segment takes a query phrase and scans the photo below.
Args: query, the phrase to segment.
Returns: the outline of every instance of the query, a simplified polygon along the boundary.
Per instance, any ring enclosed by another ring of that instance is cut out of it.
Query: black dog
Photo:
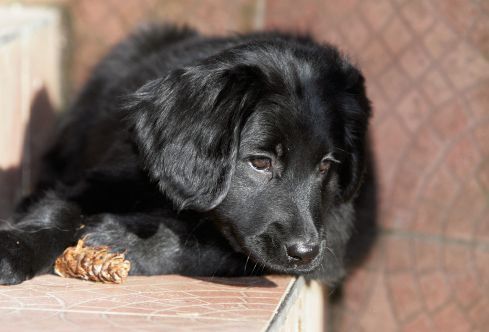
[[[369,188],[361,186],[368,158],[366,137],[370,107],[365,91],[363,75],[330,45],[319,45],[308,37],[271,32],[220,38],[203,37],[191,29],[153,26],[142,30],[114,48],[96,68],[91,78],[63,120],[55,143],[46,156],[41,178],[36,192],[20,205],[9,226],[0,231],[0,284],[15,284],[51,269],[54,259],[67,247],[86,234],[88,244],[110,245],[114,250],[127,250],[133,274],[238,275],[254,275],[269,272],[303,275],[330,283],[340,280],[345,274],[344,261],[355,218],[365,204]]]

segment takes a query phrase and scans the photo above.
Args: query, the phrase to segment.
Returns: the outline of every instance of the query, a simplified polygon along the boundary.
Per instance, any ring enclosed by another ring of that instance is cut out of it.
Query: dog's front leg
[[[79,207],[62,199],[51,191],[36,203],[31,205],[25,212],[14,217],[12,222],[4,223],[0,229],[0,285],[6,285],[17,284],[38,274],[48,272],[57,256],[68,246],[73,244],[75,240],[75,235],[82,223]]]
[[[231,276],[257,274],[264,271],[261,266],[248,261],[247,256],[234,251],[220,233],[211,222],[190,217],[184,218],[180,215],[173,215],[153,213],[136,213],[123,215],[111,214],[100,214],[86,218],[86,227],[81,230],[80,235],[86,239],[85,243],[90,246],[108,245],[114,252],[126,252],[126,257],[131,263],[130,275],[149,275],[172,274],[207,276]]]

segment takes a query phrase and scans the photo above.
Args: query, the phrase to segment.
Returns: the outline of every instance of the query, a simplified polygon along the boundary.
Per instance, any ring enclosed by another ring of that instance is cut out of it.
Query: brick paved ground
[[[85,79],[90,68],[109,47],[140,21],[154,19],[189,23],[206,32],[223,34],[229,31],[246,31],[258,28],[298,29],[311,32],[320,40],[336,43],[357,62],[366,74],[369,93],[374,105],[373,132],[380,187],[380,222],[382,235],[367,263],[355,272],[347,283],[343,302],[333,306],[329,324],[337,331],[482,331],[489,322],[487,311],[489,303],[489,8],[488,1],[422,0],[329,1],[257,0],[166,1],[142,0],[108,1],[86,0],[29,0],[28,3],[47,3],[63,8],[67,24],[71,29],[66,35],[69,54],[68,72],[75,88]]]

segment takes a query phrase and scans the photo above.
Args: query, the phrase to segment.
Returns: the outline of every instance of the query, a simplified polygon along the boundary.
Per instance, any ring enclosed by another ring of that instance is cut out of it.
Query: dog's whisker
[[[251,275],[253,275],[253,274],[258,263],[259,262],[255,262],[255,264],[252,270]]]
[[[246,274],[247,265],[250,257],[250,254],[248,254],[244,267],[244,271],[242,271]]]
[[[325,249],[329,251],[336,259],[338,259],[336,255],[332,249],[330,247],[326,246],[325,245]]]
[[[211,276],[211,280],[213,280],[213,277],[214,279],[216,273],[220,268],[224,261],[228,259],[228,258],[231,254],[228,253],[227,255],[221,257],[219,261],[219,263],[214,270]]]

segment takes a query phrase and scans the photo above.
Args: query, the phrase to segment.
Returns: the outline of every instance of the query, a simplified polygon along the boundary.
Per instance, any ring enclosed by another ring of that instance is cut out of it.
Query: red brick
[[[360,331],[370,332],[381,331],[393,331],[397,329],[397,322],[394,315],[392,303],[389,296],[388,286],[385,281],[385,277],[382,275],[377,275],[373,282],[369,285],[371,288],[370,296],[365,304],[365,308],[362,312],[357,314],[358,324],[359,326],[355,328]],[[353,331],[356,329],[351,329],[349,331]]]
[[[266,7],[266,26],[269,28],[284,27],[305,30],[312,30],[313,23],[317,23],[317,18],[319,14],[320,0],[314,0],[302,2],[300,4],[292,0],[268,0]]]
[[[472,178],[469,182],[467,182],[458,194],[456,199],[452,205],[448,208],[447,219],[445,225],[445,234],[449,237],[461,239],[471,240],[474,235],[476,223],[483,210],[487,207],[487,201],[486,197],[481,190],[478,183]]]
[[[439,20],[432,29],[422,36],[422,40],[424,45],[430,54],[436,59],[440,58],[443,55],[451,48],[455,45],[458,39],[456,35],[446,24]]]
[[[418,293],[418,289],[414,277],[409,271],[405,273],[398,273],[387,275],[388,281],[387,283],[393,307],[399,320],[403,321],[409,317],[419,312],[422,308],[421,300]]]
[[[375,274],[371,272],[364,269],[356,269],[349,277],[345,285],[344,291],[347,295],[344,300],[344,305],[349,311],[358,312],[364,309],[364,306],[370,291],[370,286],[374,282]]]
[[[481,1],[477,3],[480,7],[480,10],[484,12],[487,15],[489,15],[489,3],[484,1]]]
[[[433,23],[435,17],[431,8],[428,2],[421,0],[414,0],[412,1],[406,1],[401,10],[402,15],[409,23],[412,28],[418,33],[422,34],[426,32],[430,27]]]
[[[407,48],[400,58],[400,62],[404,70],[412,79],[416,79],[428,69],[432,62],[430,58],[422,47],[417,44],[414,44]]]
[[[349,56],[353,55],[353,56],[357,55],[353,52],[351,52],[350,46],[346,39],[342,36],[340,31],[338,27],[334,26],[335,27],[331,27],[325,31],[317,28],[317,27],[312,30],[296,29],[294,28],[291,30],[287,28],[285,31],[296,31],[309,33],[320,42],[328,44],[337,47],[340,51]],[[276,29],[278,27],[272,27],[272,29]],[[356,58],[351,58],[354,59],[356,62]]]
[[[107,3],[98,1],[90,0],[81,0],[73,2],[72,10],[76,11],[76,18],[83,17],[83,21],[86,23],[88,28],[98,27],[99,25],[104,19],[107,13]]]
[[[399,54],[409,43],[412,39],[412,35],[403,21],[396,16],[392,19],[382,31],[385,42],[394,54]]]
[[[355,56],[356,54],[351,52],[350,47],[346,42],[345,38],[343,37],[337,28],[329,28],[324,33],[321,29],[320,31],[322,32],[315,32],[315,36],[317,36],[318,40],[321,41],[334,45],[344,52],[349,55],[352,54]]]
[[[337,6],[339,4],[333,1],[320,1],[320,3],[324,6],[319,8],[325,9],[325,13],[332,13],[331,15],[336,17],[337,18],[341,19],[343,16],[348,15],[353,11],[358,8],[359,3],[361,3],[361,0],[345,0],[341,2],[341,6]]]
[[[332,331],[355,331],[359,328],[357,326],[358,314],[345,310],[337,305],[331,307],[332,309],[330,315],[328,315],[328,321],[330,321]]]
[[[474,260],[476,271],[476,275],[478,279],[478,284],[481,289],[485,290],[486,298],[489,298],[489,252],[481,248],[481,249],[474,250]],[[485,214],[485,225],[489,224],[487,217],[489,214]]]
[[[121,24],[125,29],[131,28],[136,22],[140,22],[145,20],[145,15],[146,17],[151,13],[147,10],[154,6],[154,1],[136,0],[125,0],[123,5],[121,6],[118,0],[107,0],[104,2],[108,3],[113,13],[118,17]]]
[[[462,311],[454,304],[450,304],[442,310],[433,316],[433,318],[437,331],[450,331],[463,332],[472,330],[470,324]]]
[[[436,0],[434,5],[437,9],[439,14],[443,16],[447,22],[450,22],[451,27],[459,33],[464,35],[473,22],[473,18],[477,16],[478,12],[477,3],[478,1],[471,0],[467,1],[453,0]]]
[[[447,142],[463,132],[465,130],[466,130],[469,123],[469,120],[461,104],[462,102],[458,100],[455,100],[443,106],[438,108],[438,110],[434,112],[431,122],[438,134],[440,135],[441,139]]]
[[[382,44],[378,39],[372,39],[368,44],[365,49],[360,55],[360,64],[363,69],[367,74],[370,79],[376,78],[380,73],[384,73],[387,69],[386,67],[393,62],[392,57],[388,54],[385,48]]]
[[[370,26],[375,30],[380,30],[391,16],[394,14],[394,9],[392,4],[390,0],[379,0],[371,2],[362,1],[360,7],[362,12]]]
[[[326,13],[331,13],[330,15],[339,20],[343,19],[343,17],[349,15],[358,8],[358,5],[363,1],[359,0],[345,0],[341,2],[341,5],[334,1],[319,1],[320,5],[321,6],[317,6]]]
[[[489,122],[485,122],[487,123],[482,123],[480,124],[473,130],[475,139],[477,141],[478,145],[477,145],[482,151],[481,158],[486,158],[489,154],[489,144],[486,142],[489,142]]]
[[[102,28],[103,33],[100,37],[103,41],[104,47],[99,50],[100,53],[104,53],[108,51],[110,47],[114,45],[118,42],[122,40],[131,30],[132,26],[126,26],[122,21],[120,17],[115,15],[108,15],[100,24]]]
[[[467,179],[467,177],[472,176],[474,171],[481,161],[481,155],[474,141],[469,135],[464,137],[455,144],[448,153],[446,157],[446,161],[451,172],[460,179]]]
[[[181,21],[197,26],[200,29],[205,32],[217,34],[227,34],[231,32],[252,30],[253,24],[255,7],[247,0],[236,0],[232,1],[220,0],[207,0],[204,7],[200,1],[196,0],[181,9]],[[188,12],[189,7],[193,9],[193,15],[189,17]],[[176,0],[176,4],[180,4],[181,1]],[[172,17],[165,16],[169,19]]]
[[[405,325],[402,331],[405,332],[432,332],[433,330],[433,325],[428,315],[424,314],[420,314],[414,319]]]
[[[422,95],[416,90],[411,90],[404,97],[398,105],[397,107],[397,111],[401,116],[405,124],[412,132],[416,131],[419,126],[424,122],[431,110],[430,106],[426,101],[423,95]]]
[[[433,132],[430,126],[423,126],[417,133],[406,156],[404,166],[412,168],[419,174],[425,174],[427,170],[431,167],[431,164],[436,160],[440,153],[441,147],[439,142]]]
[[[86,0],[72,5],[72,13],[75,38],[74,46],[79,50],[89,48],[96,49],[95,54],[99,55],[105,53],[109,47],[122,38],[139,23],[143,21],[163,21],[181,24],[187,23],[205,33],[224,34],[231,32],[241,32],[255,29],[255,16],[257,12],[256,3],[245,0],[228,1],[220,0],[210,0],[206,2],[205,6],[194,0],[184,2],[175,0],[160,2],[152,0],[145,1],[127,0],[122,7],[117,1],[101,1]],[[78,56],[77,52],[72,52],[76,57],[72,64],[77,87],[86,79],[86,71],[98,60],[100,56]],[[79,41],[84,39],[84,43]]]
[[[451,290],[444,274],[438,271],[436,272],[430,273],[420,276],[419,281],[423,298],[428,310],[432,311],[436,309],[445,303],[450,297]]]
[[[383,226],[388,227],[393,225],[390,214],[391,207],[390,204],[390,189],[385,183],[388,179],[386,180],[387,174],[383,174],[384,177],[379,177],[378,182],[378,224]],[[379,171],[379,168],[376,169]]]
[[[413,238],[414,245],[415,259],[416,264],[416,268],[419,272],[417,273],[432,272],[438,270],[443,266],[441,265],[442,259],[442,245],[428,240]]]
[[[455,93],[448,83],[446,78],[442,76],[438,69],[430,69],[422,78],[421,84],[421,88],[424,92],[430,102],[434,105],[439,105],[449,100],[454,98]]]
[[[382,245],[385,252],[385,267],[388,272],[395,272],[411,270],[413,268],[414,264],[412,246],[412,239],[393,236],[389,236],[384,239]]]
[[[444,270],[451,275],[462,274],[471,269],[471,253],[468,247],[461,246],[457,246],[454,245],[450,246],[445,246],[443,253],[443,266]]]
[[[353,50],[359,53],[364,49],[367,43],[372,37],[370,32],[365,24],[359,17],[357,13],[352,14],[340,24],[339,28],[342,33],[346,38],[349,44]]]
[[[382,152],[377,154],[379,173],[383,175],[383,179],[389,179],[389,177],[395,170],[396,163],[409,142],[409,136],[407,132],[396,117],[391,116],[376,127],[373,132],[376,151],[380,151]],[[386,184],[388,188],[395,184],[387,182]]]
[[[422,198],[428,200],[429,204],[434,204],[442,210],[445,210],[448,206],[453,198],[457,190],[458,186],[457,180],[449,170],[443,161],[435,171],[434,174],[429,177],[422,193]]]
[[[442,67],[450,78],[452,84],[459,89],[463,89],[472,85],[481,80],[489,78],[489,62],[485,59],[471,46],[466,43],[462,42],[452,48],[451,51],[446,53],[446,55],[442,61]]]
[[[474,234],[475,240],[480,241],[489,241],[489,208],[487,205],[486,207],[481,213],[481,214],[476,222],[476,224],[474,228]],[[487,192],[484,194],[487,195]]]
[[[477,277],[473,272],[466,271],[461,273],[457,273],[447,274],[454,294],[458,302],[465,308],[470,306],[480,300],[485,294],[481,291],[481,286]]]
[[[468,316],[474,327],[480,330],[480,331],[484,331],[489,323],[489,315],[487,315],[487,308],[489,308],[489,300],[487,296],[486,297],[477,302],[474,306],[469,309]]]
[[[392,227],[405,229],[408,228],[412,221],[413,211],[412,207],[420,181],[420,174],[418,170],[406,162],[401,164],[394,181],[395,184],[391,193],[390,202],[391,209],[389,215],[390,219],[389,222]]]
[[[489,118],[489,94],[486,92],[489,91],[489,82],[485,82],[483,81],[478,84],[468,91],[465,99],[468,104],[471,111],[475,116],[475,120],[479,121],[484,120]],[[484,151],[489,151],[489,147],[488,149]],[[484,145],[487,146],[487,144]]]
[[[489,57],[489,16],[487,15],[480,14],[474,18],[473,26],[472,24],[470,32],[467,33],[467,36],[474,46],[487,58]]]
[[[410,228],[415,231],[427,234],[437,235],[443,233],[442,216],[444,211],[438,206],[429,201],[422,201],[416,205],[416,212],[414,219]]]
[[[90,74],[97,61],[101,59],[101,58],[107,50],[107,48],[98,46],[92,41],[88,41],[88,42],[75,47],[74,48],[73,62],[76,64],[73,71],[73,76],[74,82],[76,87],[80,87],[86,81]]]
[[[384,71],[379,79],[379,83],[384,90],[384,92],[390,101],[396,101],[404,97],[410,88],[410,82],[408,78],[399,70],[397,66],[392,66]]]

